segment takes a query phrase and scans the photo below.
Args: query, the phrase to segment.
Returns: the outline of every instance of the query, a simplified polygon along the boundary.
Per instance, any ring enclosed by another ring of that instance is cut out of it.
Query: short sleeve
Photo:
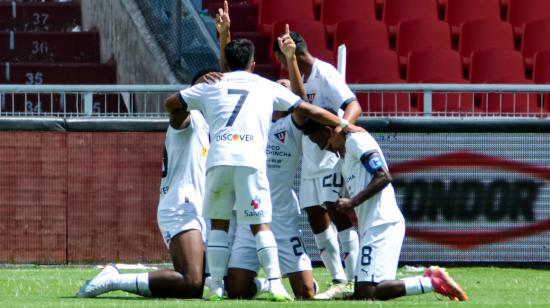
[[[273,105],[273,109],[277,111],[285,111],[292,112],[302,101],[299,96],[296,95],[289,90],[277,84],[273,83],[272,89],[274,97]]]
[[[204,98],[205,94],[205,84],[199,84],[180,91],[178,97],[183,106],[185,106],[189,110],[202,110],[202,102],[201,98]]]
[[[345,82],[343,77],[335,70],[328,74],[323,74],[322,79],[321,88],[325,90],[326,95],[329,97],[330,101],[341,109],[345,109],[345,106],[356,99],[355,94],[353,93]]]
[[[374,152],[380,152],[376,142],[373,137],[365,133],[352,133],[350,136],[350,141],[347,145],[346,151],[346,155],[350,154],[356,159],[361,160],[365,156],[367,156]]]
[[[303,135],[302,131],[294,121],[292,115],[288,115],[286,119],[285,118],[287,129],[291,132],[292,136],[296,142],[296,144],[301,145],[301,140]]]

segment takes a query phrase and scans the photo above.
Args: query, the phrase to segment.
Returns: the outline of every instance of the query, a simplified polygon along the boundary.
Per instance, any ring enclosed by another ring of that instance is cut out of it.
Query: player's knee
[[[305,284],[300,286],[294,290],[294,294],[297,299],[307,300],[312,299],[314,298],[315,292],[314,288]]]

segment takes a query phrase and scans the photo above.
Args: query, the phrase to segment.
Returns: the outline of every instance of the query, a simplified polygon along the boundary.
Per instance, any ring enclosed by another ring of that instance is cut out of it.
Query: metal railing
[[[434,84],[353,84],[349,87],[358,94],[365,115],[390,117],[429,116],[471,116],[488,117],[503,116],[548,117],[550,112],[550,85]],[[167,96],[189,86],[187,85],[0,85],[0,99],[1,105],[0,116],[58,116],[62,117],[85,116],[161,117],[166,117],[163,105],[164,100]]]

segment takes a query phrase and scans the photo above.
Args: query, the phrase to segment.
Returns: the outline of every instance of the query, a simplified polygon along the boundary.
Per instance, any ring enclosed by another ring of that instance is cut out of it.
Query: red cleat
[[[430,277],[432,284],[433,290],[438,293],[448,297],[452,300],[459,301],[464,301],[468,300],[468,296],[456,282],[442,269],[436,266],[434,266],[427,269],[424,274],[425,277]]]

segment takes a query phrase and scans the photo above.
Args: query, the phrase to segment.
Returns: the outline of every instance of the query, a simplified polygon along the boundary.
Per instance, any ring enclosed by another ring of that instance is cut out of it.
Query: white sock
[[[209,266],[209,270],[212,278],[212,283],[216,285],[221,285],[223,281],[224,274],[225,274],[229,258],[228,237],[228,232],[221,230],[211,230],[209,234],[208,240],[207,253],[207,259]]]
[[[263,266],[267,279],[278,279],[281,275],[278,258],[278,252],[276,242],[272,231],[260,231],[255,235],[256,243],[256,247],[261,266]]]
[[[316,244],[320,251],[320,255],[326,268],[327,268],[331,275],[333,280],[345,281],[347,280],[341,263],[339,247],[336,235],[332,227],[328,227],[324,232],[314,235]]]
[[[258,295],[264,292],[267,292],[269,287],[269,281],[265,278],[260,278],[256,277],[254,280],[257,290],[256,295]]]
[[[338,233],[338,235],[342,248],[342,252],[344,256],[345,271],[348,281],[354,281],[356,271],[357,261],[359,250],[359,240],[357,232],[352,228],[350,228],[345,230]]]
[[[419,277],[411,277],[402,279],[403,282],[404,280],[405,285],[406,295],[414,295],[426,293],[431,292],[433,289],[431,282],[431,279],[428,277],[417,276]]]
[[[130,274],[120,274],[116,279],[113,284],[116,290],[120,290],[139,295],[146,297],[151,297],[151,292],[149,288],[149,273],[132,273]]]

